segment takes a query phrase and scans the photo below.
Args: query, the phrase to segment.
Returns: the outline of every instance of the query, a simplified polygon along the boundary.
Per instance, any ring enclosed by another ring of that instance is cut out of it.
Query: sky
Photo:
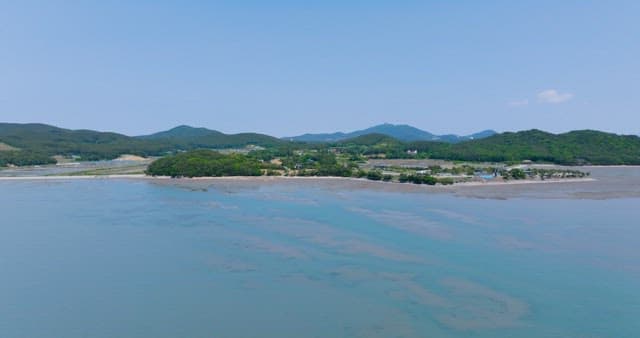
[[[0,122],[40,122],[73,129],[94,129],[134,135],[147,134],[184,124],[205,127],[229,133],[252,131],[287,137],[308,132],[349,131],[387,122],[409,124],[434,133],[468,134],[485,129],[513,131],[537,128],[552,132],[593,129],[629,134],[640,134],[640,1],[542,1],[332,1],[58,1],[0,0]]]

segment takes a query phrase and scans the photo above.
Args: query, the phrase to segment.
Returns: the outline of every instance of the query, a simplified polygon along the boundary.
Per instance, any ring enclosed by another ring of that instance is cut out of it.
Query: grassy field
[[[91,176],[114,175],[123,175],[140,174],[144,174],[148,164],[142,164],[140,165],[129,166],[123,167],[119,167],[99,168],[69,173],[59,174],[61,176]]]
[[[18,150],[18,148],[13,147],[4,143],[0,142],[0,151],[11,151]]]

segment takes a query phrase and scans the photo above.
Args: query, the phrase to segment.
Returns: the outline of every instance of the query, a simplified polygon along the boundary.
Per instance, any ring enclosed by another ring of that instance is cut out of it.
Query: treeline
[[[41,153],[37,152],[29,152],[19,151],[0,151],[0,167],[3,167],[11,165],[20,166],[38,165],[49,164],[55,164],[56,162],[52,157],[46,154]]]
[[[151,163],[146,171],[146,175],[157,176],[184,177],[210,177],[233,176],[259,176],[263,174],[261,162],[255,158],[241,154],[223,154],[209,150],[194,150],[164,157]]]

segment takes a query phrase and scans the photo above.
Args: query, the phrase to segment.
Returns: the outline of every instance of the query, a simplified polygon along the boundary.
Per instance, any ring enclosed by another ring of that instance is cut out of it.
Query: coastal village
[[[390,182],[447,185],[472,182],[482,183],[487,182],[502,182],[520,180],[535,181],[576,179],[588,177],[590,173],[578,170],[572,167],[535,163],[529,160],[525,160],[518,163],[503,163],[451,161],[436,159],[422,159],[416,158],[394,159],[386,158],[385,154],[379,153],[366,155],[360,154],[355,155],[344,148],[333,147],[328,150],[335,158],[338,163],[347,167],[352,166],[356,177]],[[270,175],[295,176],[313,176],[318,159],[317,150],[307,150],[294,151],[294,162],[289,158],[272,158],[269,163],[275,166],[279,169]],[[419,150],[407,150],[407,154],[411,157],[417,157]],[[287,166],[287,162],[294,165]]]
[[[276,156],[263,147],[255,146],[248,146],[241,148],[211,149],[206,151],[210,151],[218,156],[253,159],[258,167],[251,175],[256,176],[313,177],[350,177],[376,181],[433,185],[450,185],[462,183],[496,183],[521,180],[528,181],[563,180],[586,178],[591,174],[569,167],[565,167],[548,164],[540,164],[527,160],[517,163],[459,162],[434,159],[418,159],[414,158],[396,159],[384,158],[383,154],[366,155],[349,153],[336,148],[331,148],[327,151],[312,149],[298,149],[285,156]],[[76,157],[58,158],[58,163],[54,165],[26,167],[22,168],[10,167],[0,172],[0,176],[21,176],[30,174],[52,176],[108,176],[149,174],[149,169],[153,162],[163,158],[145,158],[129,155],[124,155],[112,161],[98,161],[78,162]],[[239,174],[225,173],[213,175],[174,175],[178,177],[211,176],[235,176]],[[406,153],[414,156],[418,154],[418,150],[410,150]],[[181,150],[180,156],[188,156],[190,152]]]

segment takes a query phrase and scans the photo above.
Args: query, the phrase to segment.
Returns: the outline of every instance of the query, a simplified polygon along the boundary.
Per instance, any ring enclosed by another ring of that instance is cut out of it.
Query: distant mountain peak
[[[150,139],[171,138],[191,138],[200,137],[212,134],[220,134],[220,132],[201,127],[194,127],[187,125],[180,125],[165,131],[163,131],[148,135],[140,136],[140,138]]]
[[[282,142],[282,140],[268,135],[253,133],[225,134],[219,131],[209,129],[201,127],[194,127],[186,125],[181,125],[168,130],[155,133],[150,135],[138,136],[137,139],[152,140],[163,140],[170,143],[179,145],[184,149],[203,147],[203,148],[216,147],[247,146],[245,145],[274,145]]]
[[[288,140],[306,142],[335,142],[347,139],[351,139],[357,137],[369,134],[379,134],[389,136],[399,140],[407,142],[418,141],[438,141],[454,143],[469,140],[483,138],[497,134],[492,130],[486,130],[467,136],[460,136],[451,134],[445,135],[436,135],[407,124],[394,124],[386,122],[368,128],[351,132],[344,132],[309,134],[284,138]]]
[[[195,127],[187,125],[180,125],[170,129],[168,130],[184,130],[201,129],[205,129],[207,128],[199,127]]]

